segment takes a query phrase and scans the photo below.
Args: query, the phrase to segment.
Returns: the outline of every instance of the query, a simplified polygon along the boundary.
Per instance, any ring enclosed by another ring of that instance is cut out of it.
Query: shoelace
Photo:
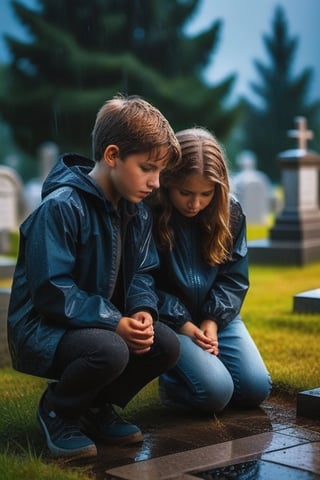
[[[54,411],[49,412],[49,416],[52,421],[52,424],[50,430],[52,429],[51,435],[53,439],[66,439],[82,437],[83,435],[80,429],[78,424],[73,421],[59,418]]]
[[[111,405],[110,407],[106,407],[100,410],[95,416],[97,420],[102,423],[106,423],[110,425],[117,423],[125,423],[124,421]]]

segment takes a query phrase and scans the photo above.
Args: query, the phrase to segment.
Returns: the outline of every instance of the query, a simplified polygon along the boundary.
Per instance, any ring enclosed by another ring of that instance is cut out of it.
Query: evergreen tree
[[[14,0],[12,4],[17,16],[30,33],[30,42],[22,42],[10,36],[5,37],[12,56],[12,61],[8,68],[5,87],[0,94],[0,107],[4,120],[12,127],[15,140],[25,151],[34,152],[40,143],[49,140],[57,142],[61,150],[75,150],[90,154],[88,147],[91,130],[97,110],[105,100],[117,93],[134,94],[140,95],[160,109],[167,117],[175,129],[185,128],[197,124],[203,125],[214,131],[221,140],[225,139],[237,118],[238,110],[237,106],[225,107],[224,103],[231,92],[235,78],[232,74],[215,86],[206,85],[202,74],[217,46],[222,25],[221,21],[215,21],[209,29],[191,38],[184,33],[186,24],[196,12],[199,0],[89,0],[38,0],[39,8],[36,12]]]
[[[280,166],[276,156],[281,152],[297,146],[288,138],[287,131],[296,127],[294,120],[296,116],[306,116],[310,128],[315,120],[319,102],[307,103],[307,95],[313,71],[308,67],[294,78],[292,74],[292,65],[298,42],[297,37],[289,37],[288,26],[282,7],[276,7],[272,25],[272,34],[263,36],[264,44],[270,59],[270,65],[264,65],[261,61],[255,60],[255,66],[260,77],[260,83],[250,83],[253,90],[260,99],[260,107],[247,100],[245,104],[246,118],[244,125],[244,148],[254,151],[257,156],[259,168],[263,171],[275,182],[280,181]]]

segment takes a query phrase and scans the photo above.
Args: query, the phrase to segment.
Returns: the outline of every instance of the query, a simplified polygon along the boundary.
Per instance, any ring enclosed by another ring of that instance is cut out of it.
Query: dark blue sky
[[[271,23],[276,5],[283,6],[288,22],[290,36],[297,36],[299,40],[293,66],[293,73],[299,73],[306,67],[313,67],[314,75],[310,93],[312,99],[320,99],[320,55],[319,51],[320,37],[319,29],[320,17],[320,0],[202,0],[200,7],[189,27],[190,33],[202,30],[209,26],[217,19],[221,19],[224,23],[220,43],[208,69],[206,77],[210,83],[215,83],[231,73],[236,71],[238,78],[234,90],[236,95],[241,94],[250,94],[249,82],[257,80],[256,71],[253,65],[253,59],[259,59],[265,64],[268,60],[262,39],[262,34],[271,34]],[[14,18],[11,12],[10,0],[0,0],[0,61],[7,61],[8,55],[2,37],[5,32],[24,38],[23,28]],[[36,0],[22,0],[31,7],[36,4]]]

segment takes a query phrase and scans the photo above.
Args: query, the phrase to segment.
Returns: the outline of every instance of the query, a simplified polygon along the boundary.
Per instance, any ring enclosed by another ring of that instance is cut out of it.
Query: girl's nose
[[[160,186],[160,173],[158,172],[156,172],[149,178],[148,183],[148,187],[150,187],[154,189],[158,189]]]
[[[199,207],[200,205],[200,199],[198,197],[194,197],[190,199],[190,204],[189,202],[190,207],[192,207],[194,209]]]

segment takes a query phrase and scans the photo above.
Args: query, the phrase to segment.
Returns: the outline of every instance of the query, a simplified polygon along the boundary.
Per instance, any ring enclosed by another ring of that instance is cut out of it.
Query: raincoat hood
[[[95,162],[83,156],[73,153],[71,153],[62,155],[48,175],[43,184],[42,191],[42,199],[43,199],[56,190],[61,187],[71,187],[79,191],[80,190],[89,195],[92,195],[99,198],[104,202],[104,196],[102,191],[98,185],[93,181],[89,175],[95,164]]]

